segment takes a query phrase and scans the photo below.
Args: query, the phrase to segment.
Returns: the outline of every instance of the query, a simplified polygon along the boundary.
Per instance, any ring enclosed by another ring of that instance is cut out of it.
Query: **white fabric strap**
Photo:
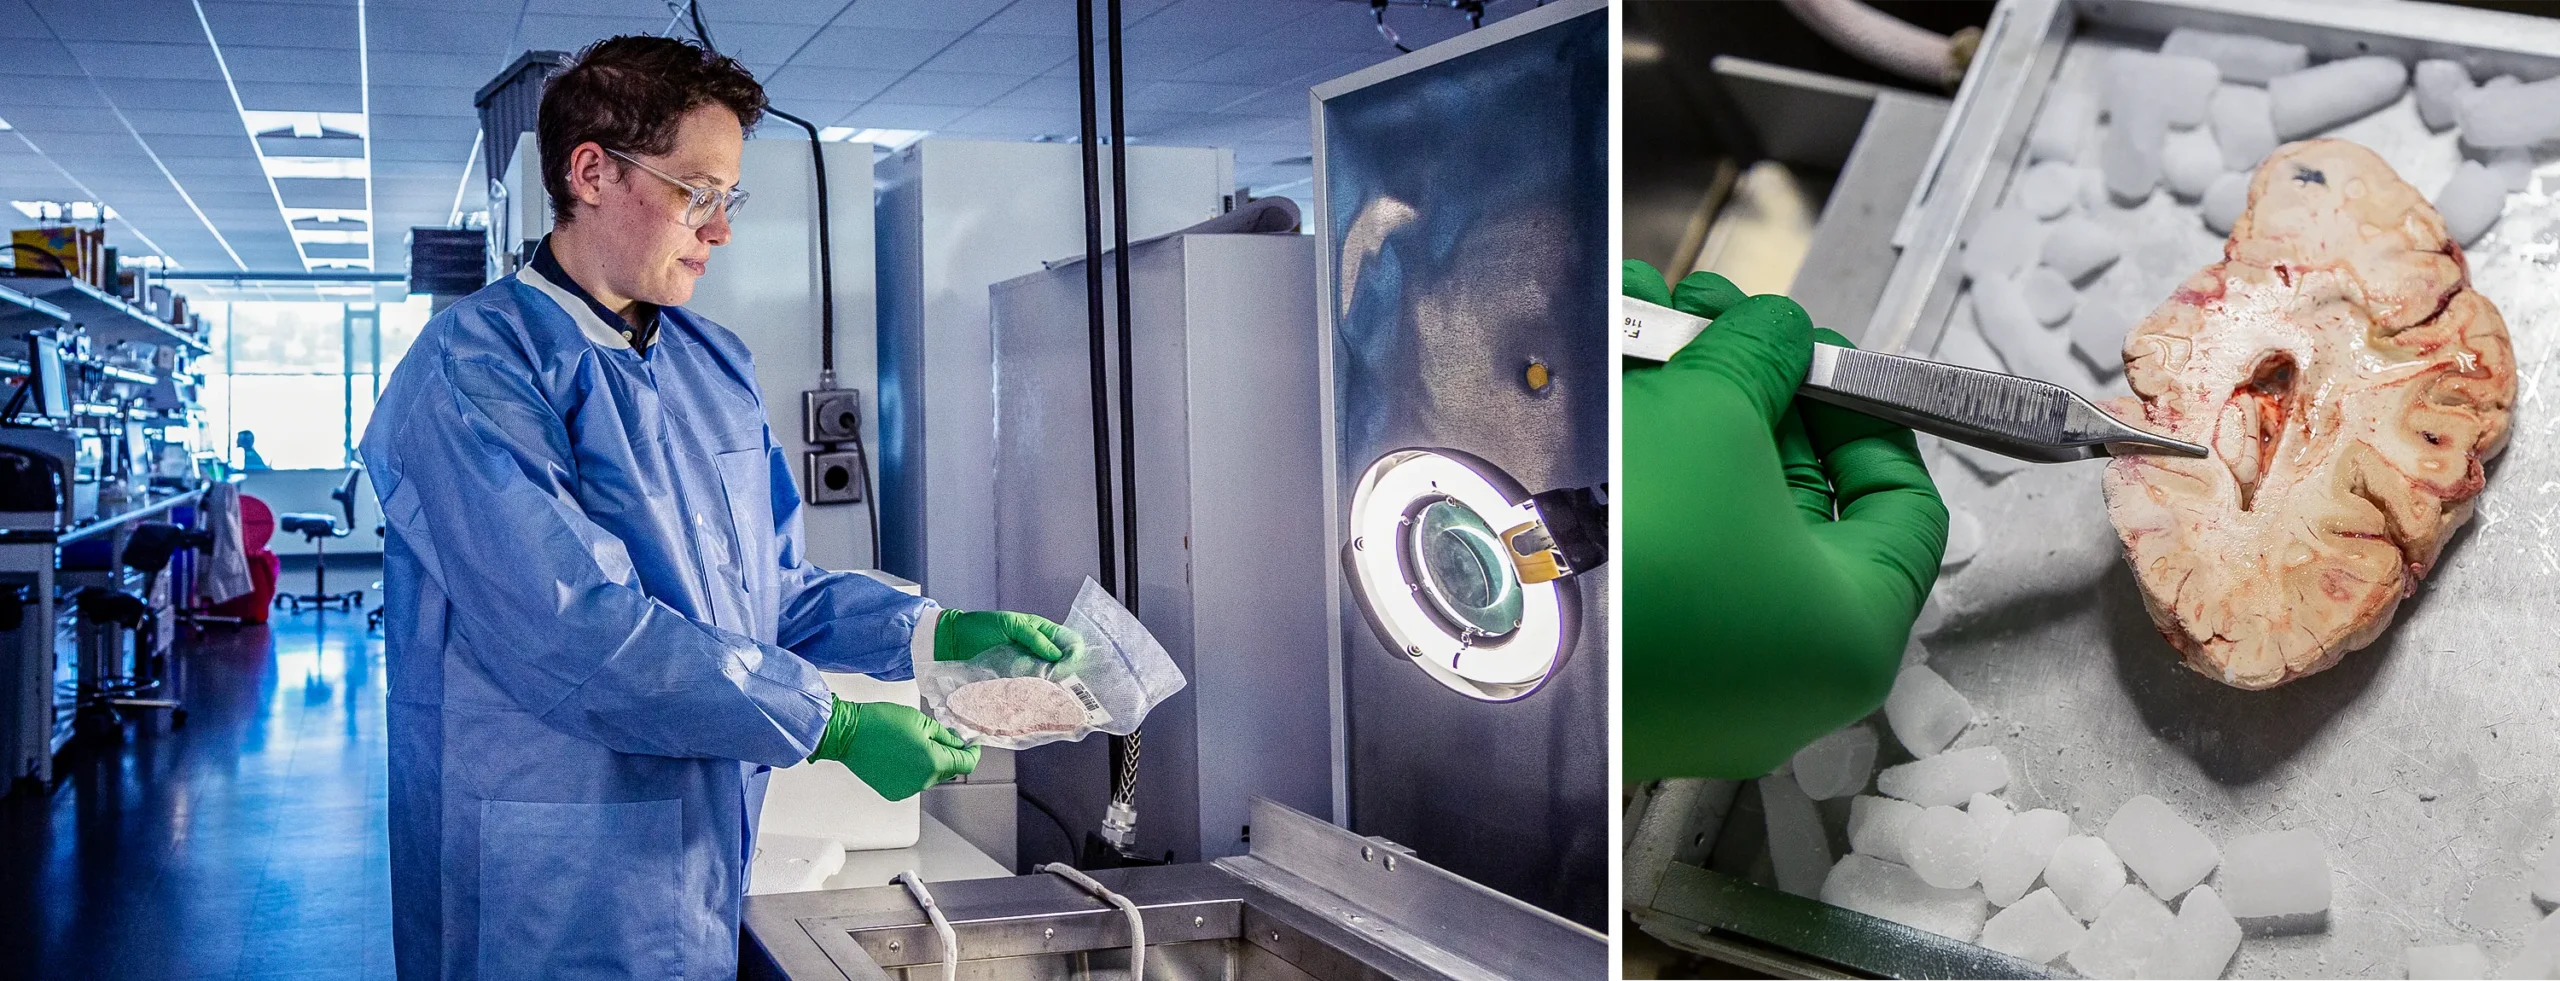
[[[516,271],[518,278],[555,302],[579,327],[582,333],[593,342],[611,349],[630,349],[632,345],[629,338],[621,331],[603,323],[588,304],[559,284],[554,283],[529,264]]]

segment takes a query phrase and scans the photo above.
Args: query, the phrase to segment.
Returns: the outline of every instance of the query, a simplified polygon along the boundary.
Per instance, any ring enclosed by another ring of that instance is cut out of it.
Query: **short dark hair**
[[[571,151],[586,141],[634,155],[663,154],[673,150],[679,117],[699,107],[717,104],[735,112],[744,130],[753,130],[767,106],[766,94],[750,72],[735,61],[685,40],[644,35],[615,37],[591,44],[570,64],[549,78],[539,105],[536,137],[555,224],[568,224],[575,199],[569,195],[568,169]]]

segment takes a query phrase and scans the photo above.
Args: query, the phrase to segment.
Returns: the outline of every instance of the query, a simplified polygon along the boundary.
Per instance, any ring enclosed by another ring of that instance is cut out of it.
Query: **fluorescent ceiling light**
[[[289,130],[298,138],[316,138],[331,130],[351,134],[360,138],[369,138],[369,119],[362,113],[281,111],[241,109],[238,114],[252,133]]]
[[[4,119],[0,119],[0,131],[8,131],[14,128]]]
[[[268,175],[278,178],[344,178],[365,179],[369,177],[369,162],[363,158],[291,158],[265,157],[264,162]]]
[[[306,244],[365,244],[370,242],[370,234],[359,230],[318,230],[294,229],[292,233],[295,241]]]
[[[260,162],[273,190],[275,180],[304,178],[365,180],[370,201],[370,118],[364,113],[241,110],[239,114],[259,154]],[[298,208],[284,205],[279,194],[279,211],[286,222],[307,269],[351,268],[371,270],[373,258],[320,260],[300,247],[318,244],[361,244],[370,248],[372,215],[369,208],[339,209]],[[313,145],[314,156],[289,156],[269,154],[270,148],[289,141],[260,139],[259,135],[289,132],[297,139],[356,137],[365,152],[363,156],[343,155],[343,141],[336,146]],[[291,227],[302,219],[363,222],[366,232],[349,229],[311,230]],[[316,155],[322,149],[336,151],[329,155]]]

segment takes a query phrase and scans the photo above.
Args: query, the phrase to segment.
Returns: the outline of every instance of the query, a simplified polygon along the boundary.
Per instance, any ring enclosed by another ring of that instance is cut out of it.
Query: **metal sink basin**
[[[1254,800],[1252,852],[1211,863],[1092,872],[1091,878],[1133,903],[1144,921],[1146,978],[1156,981],[1367,981],[1371,979],[1602,979],[1610,974],[1605,936],[1421,862],[1392,844],[1361,837],[1271,802]],[[958,978],[974,981],[1129,979],[1131,928],[1127,913],[1058,875],[1036,875],[935,884],[932,895],[954,932]],[[924,912],[904,887],[892,886],[749,897],[743,914],[742,978],[930,981],[944,977],[944,943]]]

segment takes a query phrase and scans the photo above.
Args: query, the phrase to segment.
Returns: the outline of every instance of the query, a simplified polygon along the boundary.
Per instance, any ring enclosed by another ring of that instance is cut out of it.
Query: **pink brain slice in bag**
[[[1015,737],[1046,733],[1073,733],[1086,727],[1086,711],[1075,695],[1059,684],[1039,677],[1006,677],[973,682],[955,689],[947,699],[946,709],[967,727],[992,737]]]

